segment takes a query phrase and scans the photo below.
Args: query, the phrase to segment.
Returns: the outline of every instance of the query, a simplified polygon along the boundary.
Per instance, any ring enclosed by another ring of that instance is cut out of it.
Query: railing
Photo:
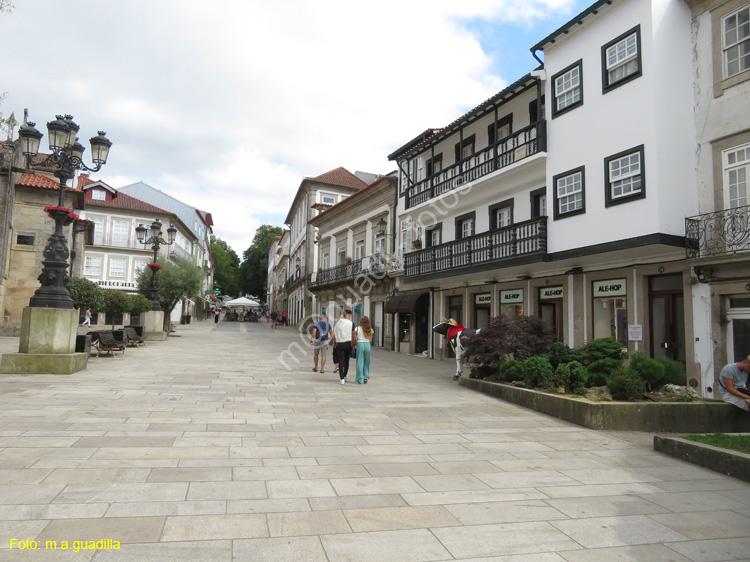
[[[175,255],[179,258],[189,262],[194,262],[194,258],[189,252],[178,245],[174,244],[169,247],[169,253]]]
[[[537,153],[546,151],[546,121],[542,120],[534,124],[524,128],[488,147],[474,154],[469,158],[444,169],[436,174],[409,187],[406,196],[406,205],[407,209],[441,195],[465,184],[524,159]]]
[[[405,257],[405,278],[416,277],[459,269],[480,264],[498,264],[518,258],[546,254],[547,245],[546,216],[493,231],[487,232],[409,253]]]
[[[750,206],[744,206],[686,218],[685,228],[686,236],[686,254],[688,258],[692,258],[740,253],[750,250]]]
[[[363,271],[362,267],[363,259],[358,259],[349,264],[340,265],[335,267],[324,269],[310,276],[309,287],[314,288],[343,282],[348,280],[353,279]]]
[[[95,235],[93,239],[92,245],[99,246],[107,246],[121,248],[144,249],[151,249],[145,247],[137,241],[134,233],[132,237],[123,238],[123,237],[116,236],[110,233]]]
[[[295,284],[305,277],[304,273],[304,269],[300,267],[296,269],[292,275],[286,280],[284,285],[284,289],[288,291]]]

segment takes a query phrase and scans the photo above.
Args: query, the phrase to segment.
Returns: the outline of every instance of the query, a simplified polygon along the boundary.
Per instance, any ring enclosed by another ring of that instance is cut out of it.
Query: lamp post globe
[[[86,166],[82,160],[84,148],[77,140],[78,126],[71,115],[59,116],[47,124],[50,154],[41,161],[35,163],[38,167],[52,165],[55,169],[53,174],[59,181],[58,206],[45,208],[49,217],[55,220],[55,231],[49,238],[43,253],[42,272],[38,278],[41,285],[29,301],[29,307],[73,309],[73,302],[65,286],[70,278],[68,274],[68,259],[70,254],[63,229],[71,224],[77,217],[70,209],[65,208],[65,196],[68,180],[74,179],[76,170],[86,170],[90,172],[98,172],[106,161],[94,161],[94,167]],[[28,122],[18,130],[22,153],[30,159],[37,156],[42,133],[37,130],[34,123]],[[112,144],[102,131],[100,135],[109,148]],[[102,144],[102,140],[96,142]]]

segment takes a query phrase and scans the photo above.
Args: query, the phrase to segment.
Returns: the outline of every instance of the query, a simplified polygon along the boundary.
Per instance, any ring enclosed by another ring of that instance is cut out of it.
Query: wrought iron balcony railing
[[[441,195],[458,187],[538,153],[546,151],[546,121],[541,120],[516,132],[492,145],[476,153],[466,160],[447,167],[432,176],[409,187],[406,194],[406,205],[407,209]]]
[[[686,218],[685,228],[686,234],[686,257],[693,258],[720,255],[726,255],[750,251],[750,206],[743,206]]]
[[[285,282],[284,289],[287,291],[295,285],[305,277],[304,272],[304,268],[298,267],[294,272]]]
[[[328,285],[332,285],[348,281],[353,279],[363,271],[362,264],[364,259],[358,259],[349,264],[345,264],[321,270],[315,273],[310,276],[309,289],[317,288]]]
[[[503,263],[518,259],[545,255],[547,247],[546,216],[504,228],[445,243],[406,254],[405,259],[405,279],[438,274],[442,272],[451,272],[472,266],[485,264],[502,267]]]

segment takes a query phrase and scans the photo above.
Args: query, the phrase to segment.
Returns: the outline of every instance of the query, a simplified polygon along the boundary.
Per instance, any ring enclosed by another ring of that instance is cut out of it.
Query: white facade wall
[[[693,121],[685,117],[692,114],[692,87],[690,31],[690,10],[682,0],[628,0],[618,2],[545,49],[546,91],[546,109],[549,136],[547,170],[549,228],[548,251],[552,253],[656,233],[684,236],[684,218],[696,212],[698,203],[694,188],[694,130]],[[644,144],[646,198],[605,207],[605,158]],[[602,92],[602,46],[640,24],[642,75],[606,93]],[[553,220],[554,191],[553,176],[585,165],[585,214]],[[554,95],[552,76],[579,60],[583,62],[583,105],[551,119]]]

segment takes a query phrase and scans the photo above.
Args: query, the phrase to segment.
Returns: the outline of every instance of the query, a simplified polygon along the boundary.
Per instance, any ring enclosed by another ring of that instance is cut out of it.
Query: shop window
[[[611,281],[599,281],[593,283],[593,335],[595,339],[610,337],[617,339],[625,348],[628,344],[627,327],[627,286],[625,278]]]

